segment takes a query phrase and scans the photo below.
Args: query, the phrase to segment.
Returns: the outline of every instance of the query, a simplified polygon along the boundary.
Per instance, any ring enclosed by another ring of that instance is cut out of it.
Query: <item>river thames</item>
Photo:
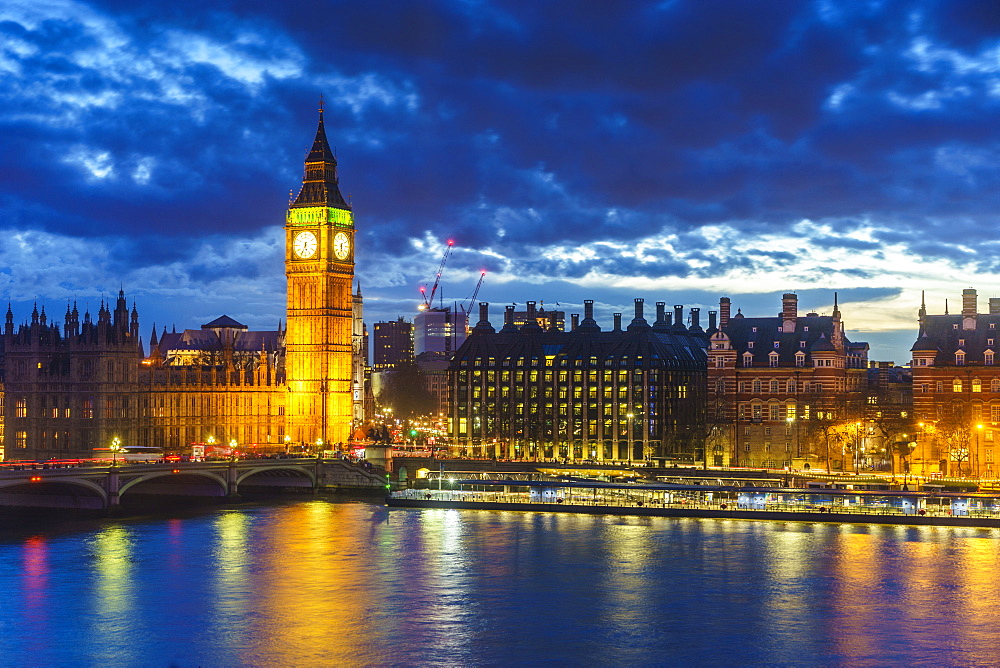
[[[1000,604],[1000,533],[994,530],[598,516],[455,510],[388,510],[376,504],[311,499],[278,505],[236,507],[180,516],[37,525],[0,531],[0,665],[225,666],[439,665],[639,665],[662,664],[735,665],[993,665],[1000,660],[995,638]]]

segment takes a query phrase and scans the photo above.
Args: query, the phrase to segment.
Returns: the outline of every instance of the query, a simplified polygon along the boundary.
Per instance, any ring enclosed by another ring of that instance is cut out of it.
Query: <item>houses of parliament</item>
[[[285,265],[287,281],[287,324],[273,331],[254,331],[226,315],[184,332],[151,332],[147,354],[140,336],[138,311],[121,290],[113,304],[102,303],[95,319],[89,312],[80,314],[75,303],[67,307],[61,326],[36,306],[28,321],[17,325],[9,306],[2,337],[2,445],[6,459],[90,458],[96,448],[107,448],[117,437],[122,445],[147,445],[179,451],[196,442],[237,443],[240,448],[274,450],[296,445],[331,447],[347,442],[354,426],[363,420],[365,340],[360,289],[354,293],[355,230],[353,212],[339,190],[336,159],[327,141],[321,109],[314,142],[306,159],[301,189],[287,210],[285,229]]]

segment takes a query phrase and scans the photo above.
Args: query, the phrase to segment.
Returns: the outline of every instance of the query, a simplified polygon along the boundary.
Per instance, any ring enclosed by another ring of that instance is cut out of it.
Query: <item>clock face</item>
[[[334,252],[337,259],[344,260],[348,258],[350,254],[351,246],[350,239],[346,233],[342,232],[339,232],[334,236],[333,243]]]
[[[304,231],[295,235],[293,242],[293,251],[296,256],[301,259],[307,259],[313,257],[316,253],[318,245],[316,237],[314,233],[308,231]]]

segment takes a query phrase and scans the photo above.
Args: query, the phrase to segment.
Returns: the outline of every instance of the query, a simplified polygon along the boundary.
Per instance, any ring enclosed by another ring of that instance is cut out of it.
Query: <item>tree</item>
[[[408,419],[433,412],[436,406],[435,398],[426,388],[423,374],[414,362],[399,365],[386,375],[381,391],[378,396],[378,401],[381,406],[391,408],[394,416],[400,419]]]
[[[957,463],[957,475],[961,476],[963,472],[963,462],[970,461],[970,446],[972,425],[968,407],[965,403],[954,403],[950,414],[944,413],[936,425],[938,437],[943,440],[946,450],[949,454],[950,460]]]

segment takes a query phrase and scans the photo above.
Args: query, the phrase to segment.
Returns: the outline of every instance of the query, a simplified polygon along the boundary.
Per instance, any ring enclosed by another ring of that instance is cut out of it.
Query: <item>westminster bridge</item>
[[[292,491],[316,492],[323,491],[385,491],[387,481],[381,471],[340,459],[317,458],[255,459],[222,461],[148,463],[131,462],[108,465],[54,468],[28,464],[0,469],[0,507],[55,508],[115,511],[124,497],[175,497],[239,499],[241,488],[251,488],[257,493]]]

